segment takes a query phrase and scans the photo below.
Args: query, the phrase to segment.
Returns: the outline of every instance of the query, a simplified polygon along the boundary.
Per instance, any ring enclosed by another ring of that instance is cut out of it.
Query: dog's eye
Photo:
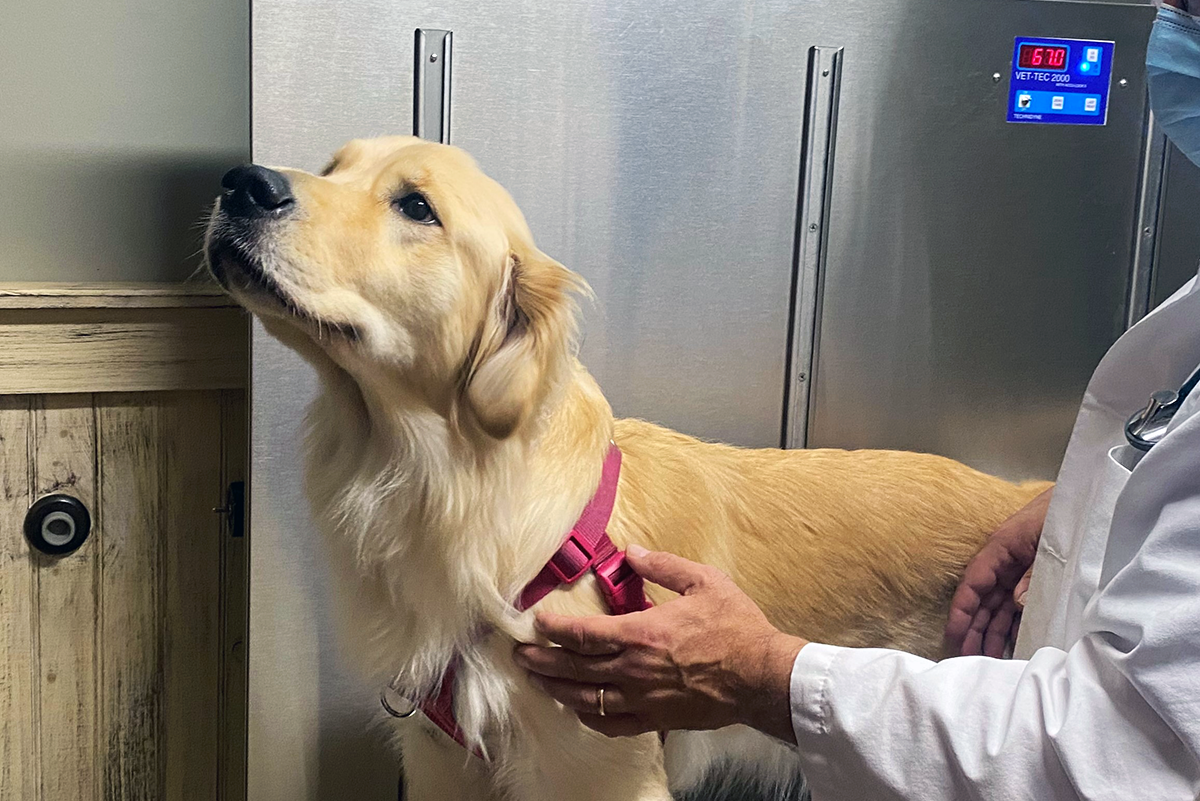
[[[407,195],[394,202],[396,208],[407,217],[418,223],[428,225],[439,224],[430,204],[422,194],[414,192]]]

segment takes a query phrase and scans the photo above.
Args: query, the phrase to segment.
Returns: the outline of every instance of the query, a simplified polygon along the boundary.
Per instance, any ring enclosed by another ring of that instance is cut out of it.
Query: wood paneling
[[[158,397],[109,395],[96,397],[100,486],[99,518],[102,532],[100,649],[102,668],[100,729],[104,734],[102,774],[105,799],[159,799],[159,755],[163,713],[162,626],[170,626],[162,606],[162,554],[177,533],[163,526],[164,498],[161,470],[166,466],[162,457],[161,401]]]
[[[35,637],[36,591],[34,562],[19,525],[30,502],[31,465],[28,457],[30,429],[30,397],[0,397],[0,799],[32,799],[38,797],[40,773],[38,729],[36,645]]]
[[[245,634],[244,539],[233,543],[220,513],[226,481],[240,477],[245,457],[244,393],[239,390],[0,397],[0,665],[0,797],[3,801],[124,800],[213,801],[244,798],[244,738],[244,648],[233,648]],[[93,534],[80,550],[63,557],[46,557],[30,549],[20,527],[31,500],[50,491],[79,497],[93,514]]]
[[[222,784],[225,801],[241,801],[247,797],[247,738],[248,666],[246,641],[248,629],[248,506],[224,516],[222,589],[221,594],[223,677],[222,731],[224,744],[221,756]],[[222,461],[224,473],[223,488],[240,481],[245,486],[248,463],[248,409],[246,392],[241,390],[222,391]],[[240,514],[240,524],[231,516],[235,512]]]
[[[100,732],[97,719],[99,620],[102,613],[97,595],[100,567],[99,554],[104,541],[102,525],[77,551],[59,559],[36,554],[37,653],[39,708],[37,727],[40,743],[42,800],[99,798]],[[34,399],[32,416],[35,495],[61,491],[79,499],[102,521],[102,514],[97,515],[95,413],[89,396],[55,395]]]
[[[223,411],[221,392],[174,393],[162,408],[162,470],[160,491],[164,502],[164,525],[171,535],[164,541],[165,621],[187,621],[187,626],[169,626],[164,633],[164,781],[167,798],[209,799],[218,797],[222,733],[222,639],[221,610],[222,576],[223,529],[221,516],[212,510],[220,505],[223,493],[221,424]]]
[[[234,302],[215,284],[198,282],[193,284],[120,282],[90,283],[59,283],[17,282],[13,283],[0,283],[0,309],[118,308],[205,307],[235,306]]]
[[[247,317],[237,308],[0,309],[0,385],[5,393],[131,392],[164,390],[245,388],[246,384],[248,344]]]
[[[219,513],[228,483],[245,477],[246,427],[247,318],[211,285],[0,285],[0,389],[0,497],[0,801],[242,801],[245,797],[245,724],[246,538],[233,538],[227,517]],[[33,549],[22,534],[25,511],[38,497],[56,491],[77,497],[92,513],[92,534],[80,549],[63,557],[46,556]]]

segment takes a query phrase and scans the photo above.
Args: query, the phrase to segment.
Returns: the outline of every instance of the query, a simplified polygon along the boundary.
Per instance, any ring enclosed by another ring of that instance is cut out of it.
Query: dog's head
[[[232,169],[222,180],[224,191],[214,209],[206,241],[206,260],[214,276],[238,301],[260,317],[273,334],[314,358],[328,357],[367,390],[402,392],[460,426],[472,425],[492,438],[503,439],[522,427],[571,358],[574,323],[573,291],[583,287],[578,277],[539,251],[519,209],[504,189],[481,172],[470,157],[458,149],[407,137],[352,141],[339,150],[321,175],[251,165]]]

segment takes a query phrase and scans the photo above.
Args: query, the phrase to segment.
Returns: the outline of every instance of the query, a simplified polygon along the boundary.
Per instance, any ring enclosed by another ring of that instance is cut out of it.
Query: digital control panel
[[[1034,37],[1018,37],[1014,44],[1007,117],[1008,122],[1042,124],[1098,125],[1106,124],[1114,47],[1114,42]]]

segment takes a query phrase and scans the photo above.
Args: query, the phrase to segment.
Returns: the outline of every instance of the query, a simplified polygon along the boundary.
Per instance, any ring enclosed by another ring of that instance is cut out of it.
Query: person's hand
[[[999,658],[1004,656],[1007,647],[1015,641],[1033,564],[1052,492],[1048,489],[999,526],[975,557],[969,562],[952,601],[945,633],[950,648],[963,655],[985,655]]]
[[[714,729],[741,722],[788,741],[794,741],[788,697],[791,668],[804,641],[778,632],[753,602],[723,572],[673,555],[630,546],[627,553],[631,566],[645,578],[682,595],[651,610],[620,616],[574,617],[539,613],[537,629],[560,648],[519,644],[513,657],[550,696],[577,712],[582,723],[609,736],[627,736],[651,731]]]

